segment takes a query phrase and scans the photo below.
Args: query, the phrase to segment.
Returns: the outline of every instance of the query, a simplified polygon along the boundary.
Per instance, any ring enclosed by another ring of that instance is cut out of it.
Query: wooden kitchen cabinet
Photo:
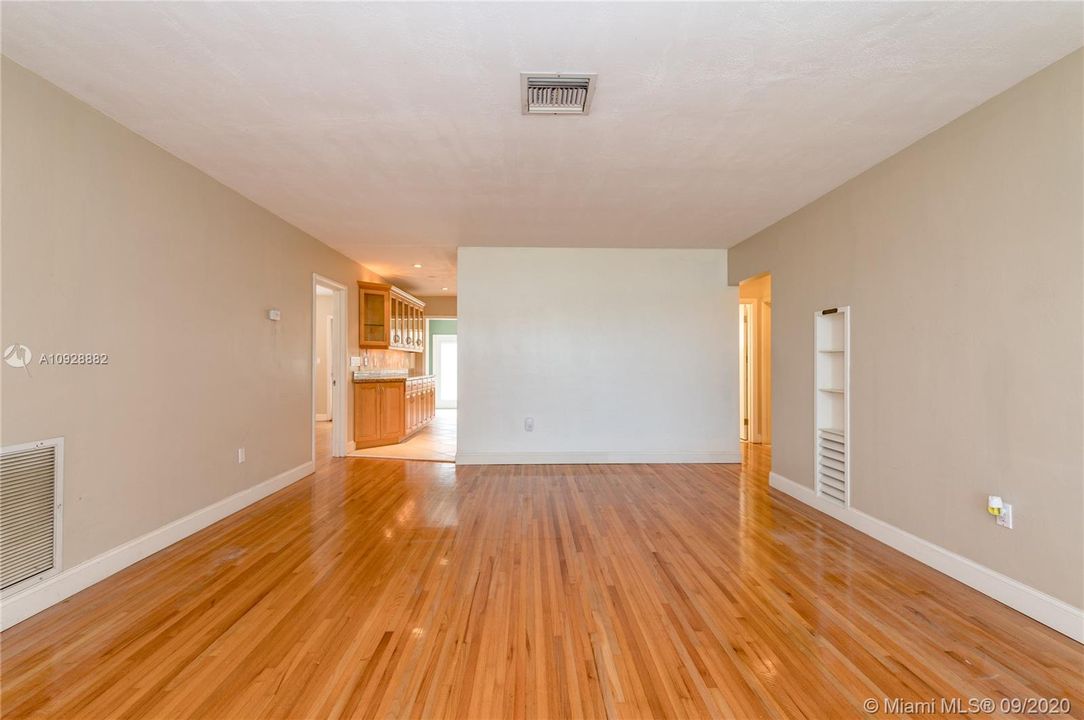
[[[415,349],[416,331],[416,308],[412,306],[408,306],[407,312],[408,326],[407,344],[412,350]]]
[[[389,346],[390,348],[412,352],[422,352],[424,345],[421,338],[424,325],[424,303],[401,289],[391,287],[391,309],[393,330]]]
[[[397,340],[397,324],[398,320],[397,301],[394,297],[389,297],[389,315],[390,313],[389,323],[388,340],[389,344],[395,344]]]
[[[424,331],[424,303],[408,293],[394,286],[379,283],[359,282],[359,335],[361,348],[390,349],[422,353],[424,345],[422,338]]]
[[[378,283],[359,282],[359,343],[361,348],[389,348],[391,317],[391,286]]]
[[[376,382],[355,382],[354,435],[356,447],[362,448],[399,443],[405,436],[405,384],[402,379]]]
[[[357,449],[399,443],[428,424],[435,415],[435,378],[431,376],[413,378],[355,382],[354,437]]]
[[[407,399],[407,429],[408,433],[414,432],[428,424],[435,416],[435,377],[431,376],[412,378],[407,381],[406,393]]]
[[[380,438],[387,443],[399,442],[403,437],[405,425],[405,407],[404,388],[402,383],[396,382],[394,383],[376,383],[380,388]]]
[[[380,389],[381,383],[355,383],[354,424],[354,437],[357,448],[371,447],[383,444],[381,440],[380,399]]]

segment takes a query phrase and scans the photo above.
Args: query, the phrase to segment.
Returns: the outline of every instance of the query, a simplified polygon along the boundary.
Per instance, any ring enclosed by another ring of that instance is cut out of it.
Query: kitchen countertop
[[[368,374],[354,372],[352,380],[356,383],[385,382],[404,382],[408,380],[415,380],[436,377],[433,375],[423,375],[417,376],[395,375]]]

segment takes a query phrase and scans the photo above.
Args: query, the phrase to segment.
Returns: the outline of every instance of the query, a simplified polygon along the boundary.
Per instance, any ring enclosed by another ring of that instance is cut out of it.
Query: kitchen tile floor
[[[456,409],[437,409],[435,418],[429,425],[401,444],[362,449],[349,454],[353,457],[384,458],[433,461],[444,462],[454,462],[456,451]]]

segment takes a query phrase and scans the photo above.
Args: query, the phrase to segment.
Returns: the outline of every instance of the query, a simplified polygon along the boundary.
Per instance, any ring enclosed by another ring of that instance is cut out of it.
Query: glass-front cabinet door
[[[389,286],[377,283],[371,283],[359,282],[360,317],[361,321],[359,332],[360,346],[370,348],[387,348],[389,344],[390,307],[391,303]]]
[[[398,345],[400,341],[400,301],[392,295],[391,300],[391,327],[390,342],[393,347]]]
[[[405,301],[399,300],[397,305],[398,311],[398,320],[396,344],[401,348],[405,347],[406,343],[406,338],[408,330],[407,318],[407,314],[409,307]]]

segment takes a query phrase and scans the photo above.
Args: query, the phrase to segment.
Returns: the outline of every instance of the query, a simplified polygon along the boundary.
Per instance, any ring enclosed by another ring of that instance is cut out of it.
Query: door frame
[[[741,299],[739,303],[739,311],[742,306],[746,307],[745,324],[739,328],[743,341],[739,345],[744,347],[745,355],[738,360],[743,366],[745,378],[745,387],[739,387],[739,393],[744,393],[748,422],[745,441],[753,443],[761,443],[762,439],[760,430],[758,414],[759,397],[757,385],[758,375],[758,301],[753,299]],[[740,422],[744,419],[739,416],[739,438],[741,433]]]
[[[311,458],[314,463],[317,457],[315,452],[317,375],[316,328],[318,320],[316,302],[318,285],[331,290],[334,298],[333,313],[335,331],[330,339],[334,352],[328,355],[332,367],[330,375],[334,384],[328,399],[332,418],[332,434],[331,453],[333,457],[344,457],[347,453],[346,437],[347,401],[347,343],[345,319],[347,315],[347,287],[314,271],[312,275],[310,323],[310,388]]]
[[[433,374],[435,378],[436,385],[435,389],[436,393],[435,404],[436,409],[457,409],[458,405],[458,391],[455,405],[442,404],[440,393],[440,374],[439,369],[440,359],[440,355],[437,351],[438,342],[438,338],[455,338],[458,345],[458,332],[455,334],[435,334],[431,336],[432,340],[431,344],[433,353]]]
[[[335,313],[326,318],[327,322],[327,326],[325,334],[325,352],[326,356],[329,360],[331,367],[327,373],[326,397],[328,398],[327,411],[327,416],[329,420],[334,421],[338,417],[335,413],[334,403],[332,401],[334,390],[337,386],[337,379],[334,374],[337,366],[335,348],[336,344],[336,340],[333,334],[336,325],[335,320]]]

